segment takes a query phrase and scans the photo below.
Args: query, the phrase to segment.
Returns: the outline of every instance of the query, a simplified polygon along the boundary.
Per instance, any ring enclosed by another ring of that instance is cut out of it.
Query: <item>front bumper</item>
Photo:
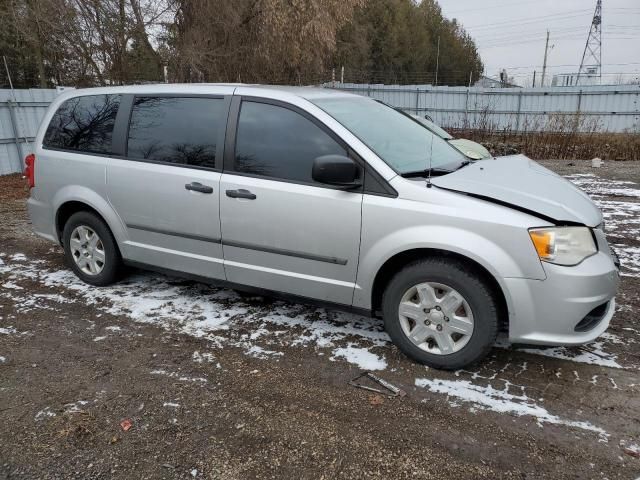
[[[615,296],[619,283],[619,275],[612,256],[607,246],[578,265],[569,267],[543,263],[547,276],[546,280],[538,280],[507,278],[505,282],[511,298],[509,333],[509,342],[516,343],[547,345],[578,345],[592,341],[606,330],[615,311]],[[594,310],[599,314],[595,322],[592,317]],[[588,322],[583,321],[589,315]],[[589,327],[584,329],[585,322]]]

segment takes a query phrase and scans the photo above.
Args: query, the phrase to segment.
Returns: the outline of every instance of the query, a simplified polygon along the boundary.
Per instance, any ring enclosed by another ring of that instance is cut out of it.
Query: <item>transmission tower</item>
[[[601,84],[602,74],[601,52],[602,46],[602,0],[597,0],[593,18],[581,62],[579,71],[577,76],[576,85],[579,85],[581,76],[586,75],[599,77]]]

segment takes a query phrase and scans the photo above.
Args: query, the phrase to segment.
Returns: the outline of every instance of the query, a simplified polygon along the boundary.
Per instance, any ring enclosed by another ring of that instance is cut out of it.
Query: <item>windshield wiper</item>
[[[432,168],[430,169],[420,170],[401,173],[400,175],[405,178],[428,177],[430,173],[432,176],[436,176],[448,174],[453,172],[454,170],[439,168]]]
[[[460,165],[454,170],[458,170],[472,163],[471,160],[465,160],[460,163]]]

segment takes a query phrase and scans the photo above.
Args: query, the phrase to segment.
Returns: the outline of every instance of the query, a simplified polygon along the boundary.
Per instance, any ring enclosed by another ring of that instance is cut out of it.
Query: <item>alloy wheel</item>
[[[103,242],[95,231],[86,225],[79,225],[72,232],[70,238],[70,250],[74,261],[80,270],[89,275],[97,275],[101,273],[105,265],[105,252]]]
[[[458,352],[467,345],[473,333],[474,327],[473,313],[465,298],[456,290],[446,285],[434,282],[425,282],[413,286],[406,291],[402,297],[398,309],[399,319],[403,332],[412,343],[428,353],[440,355],[446,355]]]

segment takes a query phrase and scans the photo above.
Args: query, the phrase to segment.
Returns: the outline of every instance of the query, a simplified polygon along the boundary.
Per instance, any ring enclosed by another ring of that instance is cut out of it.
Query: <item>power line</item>
[[[503,41],[493,44],[485,45],[480,45],[479,48],[484,49],[494,48],[499,47],[510,47],[510,46],[535,42],[539,42],[542,39],[540,38],[519,41],[508,42],[508,44]],[[637,40],[640,36],[607,36],[607,40]],[[554,37],[554,41],[559,39],[562,40],[566,40],[584,38],[583,35],[577,34],[571,34],[573,35],[566,36]]]
[[[565,17],[569,18],[581,16],[591,12],[590,8],[582,10],[571,10],[554,14],[534,17],[526,17],[491,23],[485,23],[474,25],[466,25],[465,28],[470,29],[477,29],[492,28],[501,25],[516,25],[528,23],[537,23],[541,21],[549,21],[546,19],[554,18],[559,19]]]
[[[491,36],[473,37],[474,41],[481,44],[484,42],[503,41],[526,39],[539,39],[544,38],[545,34],[543,31],[535,31],[530,32],[523,32],[519,34],[514,33],[495,36]],[[552,39],[563,38],[563,36],[570,34],[581,33],[585,32],[583,27],[576,27],[568,29],[551,30]],[[640,35],[640,31],[611,30],[607,29],[603,29],[603,33],[610,39],[609,35],[630,35],[628,36]]]
[[[536,28],[536,30],[529,31],[515,32],[503,32],[503,34],[499,34],[495,35],[484,34],[479,36],[473,36],[473,39],[477,41],[490,40],[495,40],[516,38],[529,37],[534,35],[538,36],[543,35],[546,29],[540,29]],[[584,27],[577,27],[554,29],[550,30],[554,34],[559,34],[579,31],[584,33]]]
[[[474,30],[475,31],[487,29],[492,29],[497,27],[502,28],[515,28],[522,25],[539,23],[543,22],[545,23],[559,21],[564,21],[573,18],[577,18],[591,14],[592,10],[590,9],[586,9],[582,10],[570,10],[553,14],[535,17],[527,17],[491,23],[485,23],[473,25],[467,25],[463,23],[464,28],[468,31]],[[608,14],[625,15],[630,15],[640,14],[640,8],[638,12],[613,12],[609,13],[609,9],[607,9]]]
[[[507,7],[523,5],[528,4],[538,3],[538,0],[526,0],[528,1],[516,2],[511,2],[509,1],[503,4],[498,5],[486,6],[477,8],[456,10],[452,11],[448,11],[447,14],[463,13],[474,11],[485,11],[490,9],[501,8],[507,8]]]

